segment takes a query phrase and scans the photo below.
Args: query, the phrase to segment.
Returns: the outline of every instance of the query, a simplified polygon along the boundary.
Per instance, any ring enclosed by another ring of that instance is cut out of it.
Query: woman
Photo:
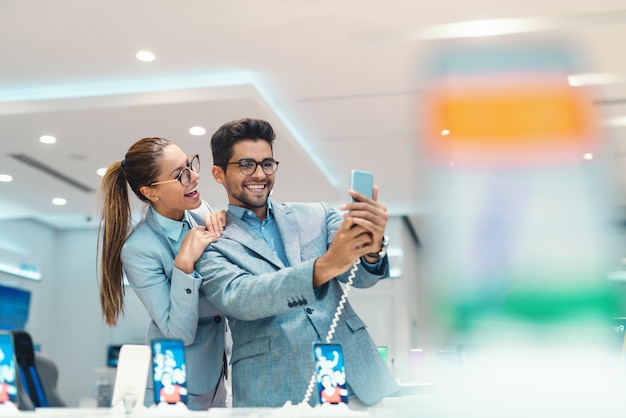
[[[189,392],[187,407],[193,410],[205,410],[210,407],[225,406],[225,318],[216,308],[200,296],[201,277],[194,271],[194,265],[207,246],[216,240],[223,227],[225,216],[224,212],[211,213],[211,209],[200,197],[197,187],[199,179],[199,159],[197,155],[190,158],[172,141],[161,138],[144,138],[133,144],[122,161],[113,163],[103,177],[101,187],[102,220],[99,235],[101,246],[100,298],[104,319],[109,326],[116,326],[119,315],[124,313],[123,273],[150,315],[151,321],[146,337],[147,344],[153,339],[179,339],[183,341],[188,373],[187,388]],[[140,200],[148,204],[145,216],[131,231],[131,209],[128,192],[128,186]]]

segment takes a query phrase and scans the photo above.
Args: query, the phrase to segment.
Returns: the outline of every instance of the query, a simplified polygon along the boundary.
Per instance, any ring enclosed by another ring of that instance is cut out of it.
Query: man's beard
[[[227,192],[246,207],[249,208],[263,208],[267,204],[267,200],[269,196],[269,192],[265,194],[263,198],[251,198],[249,194],[247,193],[248,189],[244,186],[240,189],[234,189],[228,188]]]

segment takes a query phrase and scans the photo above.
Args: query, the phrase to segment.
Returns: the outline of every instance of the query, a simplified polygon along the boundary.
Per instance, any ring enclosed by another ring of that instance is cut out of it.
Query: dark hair
[[[273,150],[273,142],[275,138],[275,133],[269,122],[259,119],[245,118],[228,122],[221,126],[213,135],[211,141],[211,146],[213,158],[213,164],[220,167],[225,171],[229,161],[233,154],[233,148],[236,143],[242,140],[263,140],[269,143],[271,149]]]
[[[116,325],[118,316],[124,312],[124,294],[121,255],[121,250],[130,230],[132,217],[131,208],[128,195],[128,185],[140,201],[151,203],[139,190],[143,186],[151,184],[159,175],[161,157],[165,148],[174,143],[169,140],[161,138],[143,138],[132,145],[121,162],[116,162],[110,165],[102,179],[100,189],[101,221],[98,233],[98,254],[101,245],[102,249],[100,271],[100,298],[102,313],[107,324],[111,326]]]

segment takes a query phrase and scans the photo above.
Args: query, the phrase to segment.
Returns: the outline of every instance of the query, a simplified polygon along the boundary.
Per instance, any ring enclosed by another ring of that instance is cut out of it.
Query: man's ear
[[[212,174],[217,183],[223,184],[225,181],[225,175],[224,171],[221,167],[213,165],[212,170]]]
[[[141,186],[139,190],[142,195],[143,195],[152,202],[158,200],[158,196],[156,196],[156,189],[152,187],[145,186]]]

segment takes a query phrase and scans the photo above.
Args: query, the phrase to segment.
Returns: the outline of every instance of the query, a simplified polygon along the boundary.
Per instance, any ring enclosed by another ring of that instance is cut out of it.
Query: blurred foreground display
[[[623,383],[618,362],[620,347],[616,345],[611,321],[617,305],[606,278],[622,254],[610,196],[616,192],[605,142],[597,122],[591,90],[568,85],[568,75],[577,73],[582,56],[563,38],[546,36],[541,38],[520,38],[476,39],[435,44],[423,67],[426,87],[419,117],[420,143],[425,157],[429,210],[428,243],[425,247],[426,277],[431,289],[431,315],[440,345],[463,345],[463,354],[459,357],[462,378],[472,377],[471,388],[488,392],[490,401],[500,400],[510,416],[540,411],[530,410],[533,401],[550,400],[551,412],[585,413],[579,406],[586,400],[615,402],[609,394]]]

